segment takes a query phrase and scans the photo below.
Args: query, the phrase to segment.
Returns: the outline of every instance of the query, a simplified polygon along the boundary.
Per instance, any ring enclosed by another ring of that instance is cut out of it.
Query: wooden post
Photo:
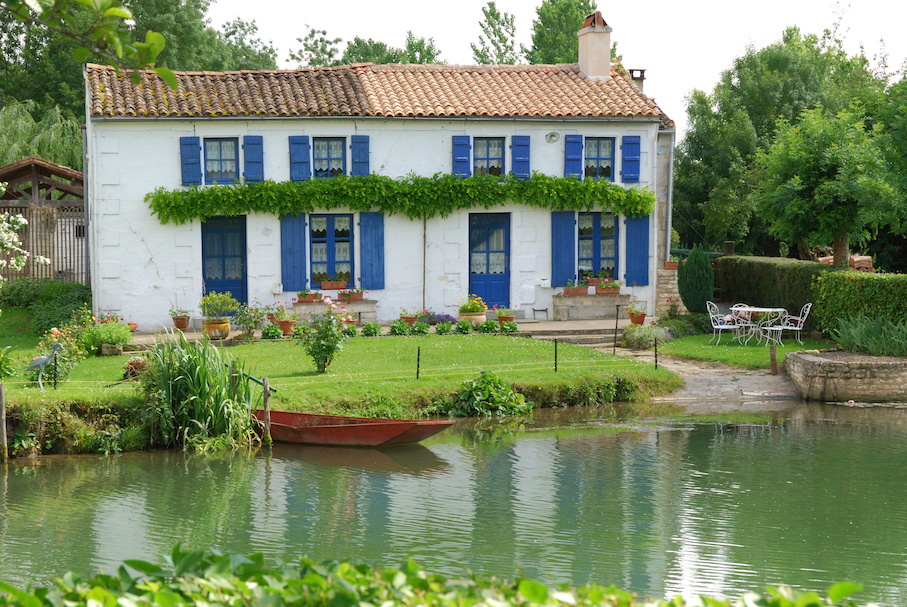
[[[770,347],[770,355],[771,375],[778,375],[778,369],[776,357],[776,348],[773,344]]]
[[[3,382],[0,382],[0,462],[6,462],[8,458],[8,451],[6,427],[5,396],[5,386]]]
[[[272,444],[269,402],[269,395],[270,393],[268,377],[262,377],[263,393],[263,401],[264,423],[264,443],[269,446]]]

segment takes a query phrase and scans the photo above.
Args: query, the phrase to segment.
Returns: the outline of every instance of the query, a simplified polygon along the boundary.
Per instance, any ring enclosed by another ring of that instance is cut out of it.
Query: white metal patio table
[[[736,305],[733,309],[734,314],[751,321],[741,327],[745,328],[745,333],[740,340],[746,345],[755,335],[758,344],[764,339],[766,340],[766,345],[783,345],[781,338],[782,327],[781,322],[787,311],[783,308]]]

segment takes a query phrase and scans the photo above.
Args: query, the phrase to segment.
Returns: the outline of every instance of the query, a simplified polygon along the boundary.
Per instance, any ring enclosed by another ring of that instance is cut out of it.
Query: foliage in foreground
[[[861,585],[847,582],[834,584],[823,597],[814,592],[796,592],[786,586],[770,587],[764,595],[749,593],[738,599],[691,598],[689,602],[679,597],[669,601],[640,599],[630,592],[594,584],[573,588],[564,585],[552,587],[534,579],[520,578],[513,582],[475,576],[467,578],[450,578],[422,570],[411,558],[400,568],[374,569],[368,566],[336,561],[319,562],[303,557],[270,567],[260,552],[247,556],[198,551],[182,551],[178,545],[167,558],[164,566],[138,560],[126,560],[115,575],[100,574],[87,581],[67,572],[52,589],[39,588],[27,593],[0,581],[0,606],[50,607],[60,605],[143,605],[167,607],[174,605],[471,605],[523,606],[548,605],[631,607],[679,607],[699,605],[737,607],[756,605],[767,607],[854,607],[858,604],[848,596],[863,589]],[[126,566],[139,573],[133,576]]]
[[[254,440],[251,411],[254,407],[258,392],[253,390],[252,381],[242,366],[208,340],[190,343],[180,331],[177,338],[156,343],[148,352],[148,370],[141,375],[141,389],[148,400],[149,415],[153,421],[152,441],[168,446],[203,446],[213,440],[223,444],[242,445]]]
[[[870,318],[862,314],[852,317],[839,319],[838,329],[831,331],[835,340],[845,350],[856,352],[865,352],[873,355],[884,356],[907,357],[907,321],[903,318],[896,320],[885,318]]]

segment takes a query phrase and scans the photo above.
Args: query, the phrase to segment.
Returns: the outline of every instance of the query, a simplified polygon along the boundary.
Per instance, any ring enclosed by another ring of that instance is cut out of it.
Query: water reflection
[[[866,598],[893,605],[907,602],[905,571],[907,544],[907,506],[901,496],[903,470],[907,467],[907,415],[902,409],[867,409],[801,404],[788,413],[788,423],[697,426],[653,421],[615,426],[610,410],[560,410],[537,416],[530,425],[496,429],[466,421],[419,447],[365,450],[278,446],[270,454],[199,457],[178,453],[126,454],[114,457],[49,457],[33,462],[14,461],[0,483],[0,579],[20,585],[49,583],[52,577],[70,569],[83,574],[111,570],[126,557],[158,560],[179,541],[187,548],[212,547],[231,552],[263,552],[270,557],[342,558],[393,566],[411,556],[428,569],[456,575],[469,570],[511,578],[523,574],[551,582],[614,583],[646,595],[705,593],[731,596],[780,582],[821,590],[834,581],[849,579],[867,584]]]

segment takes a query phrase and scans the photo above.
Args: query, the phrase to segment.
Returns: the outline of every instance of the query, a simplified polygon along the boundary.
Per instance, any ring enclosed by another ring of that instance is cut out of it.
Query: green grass
[[[719,345],[708,343],[712,336],[708,333],[673,339],[659,346],[659,353],[697,360],[713,361],[749,369],[770,368],[770,348],[764,344],[758,345],[754,338],[747,346],[731,340],[730,335],[723,334]],[[785,360],[787,353],[802,350],[833,348],[835,342],[803,338],[804,346],[797,343],[795,339],[788,339],[783,346],[776,346],[776,357],[779,364]]]

